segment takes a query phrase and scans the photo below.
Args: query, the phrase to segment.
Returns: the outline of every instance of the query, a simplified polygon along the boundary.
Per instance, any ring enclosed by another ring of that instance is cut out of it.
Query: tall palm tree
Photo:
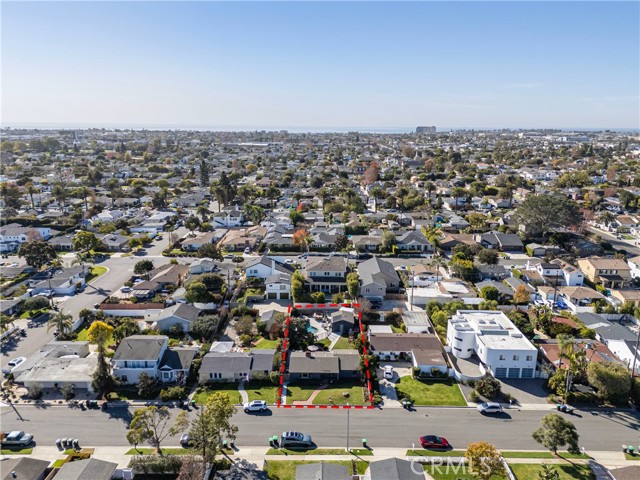
[[[72,323],[72,316],[68,314],[64,314],[62,310],[52,315],[47,322],[47,331],[51,330],[52,328],[56,328],[60,334],[60,335],[64,335],[67,331],[71,329]]]
[[[25,186],[26,190],[30,197],[31,205],[32,210],[35,210],[34,200],[33,195],[39,191],[31,182],[28,182]]]
[[[208,220],[209,210],[208,206],[204,204],[200,204],[196,209],[196,214],[201,216],[203,222],[205,222]]]
[[[570,392],[574,377],[578,375],[583,375],[586,369],[586,352],[582,349],[578,349],[573,336],[561,334],[556,337],[557,339],[560,353],[559,354],[560,362],[566,360],[568,364],[565,390],[564,395],[565,403],[569,392]]]
[[[439,255],[435,255],[432,260],[431,264],[435,266],[436,268],[436,284],[439,280],[439,276],[440,268],[445,265],[446,265],[446,260],[445,262],[444,258]]]
[[[84,273],[85,273],[85,264],[88,263],[94,264],[95,262],[94,258],[90,255],[88,251],[77,251],[75,255],[75,259],[72,261],[71,265],[77,265],[77,264],[81,265]]]

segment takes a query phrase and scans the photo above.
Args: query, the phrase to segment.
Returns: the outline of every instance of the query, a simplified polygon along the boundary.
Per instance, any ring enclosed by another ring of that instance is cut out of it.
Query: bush
[[[239,338],[240,344],[243,346],[247,346],[251,344],[252,339],[251,335],[246,334],[242,334]]]
[[[478,393],[474,390],[472,390],[469,395],[469,400],[472,402],[478,402],[480,401],[480,397]]]
[[[476,389],[478,393],[486,398],[491,399],[495,398],[501,394],[501,386],[499,381],[494,378],[490,376],[484,376],[478,383]]]
[[[598,396],[592,393],[584,392],[570,392],[567,396],[567,401],[569,404],[584,405],[597,405],[601,402]]]
[[[161,390],[160,394],[160,398],[162,402],[166,402],[174,400],[183,400],[187,398],[187,392],[183,387],[175,386],[165,389]]]
[[[136,474],[173,474],[177,476],[179,473],[183,462],[187,457],[183,455],[166,455],[162,456],[156,455],[145,455],[143,456],[135,456],[130,462],[129,466],[133,469]]]
[[[639,407],[640,409],[640,377],[634,377],[634,379],[632,385],[631,396],[632,400],[638,409]]]
[[[41,385],[35,384],[28,388],[28,396],[33,399],[39,399],[42,395],[43,393]]]
[[[271,382],[275,385],[279,385],[279,379],[280,377],[279,372],[275,371],[271,371],[269,374],[269,378]]]
[[[421,373],[421,369],[418,367],[413,367],[412,369],[413,377],[416,378],[420,377]]]
[[[384,320],[385,318],[385,323],[393,325],[397,327],[401,325],[402,321],[402,317],[400,313],[391,311],[386,314]]]

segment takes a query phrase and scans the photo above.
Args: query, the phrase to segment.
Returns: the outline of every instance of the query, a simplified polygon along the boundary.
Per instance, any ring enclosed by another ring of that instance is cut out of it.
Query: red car
[[[450,447],[449,442],[445,438],[432,435],[428,435],[420,437],[420,443],[423,448],[436,448],[445,449]]]

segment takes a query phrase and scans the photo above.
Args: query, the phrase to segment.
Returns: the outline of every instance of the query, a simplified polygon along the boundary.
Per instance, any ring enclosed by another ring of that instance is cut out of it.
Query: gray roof
[[[198,350],[197,348],[175,348],[168,348],[163,355],[159,368],[168,367],[173,370],[189,370],[193,360]]]
[[[413,467],[413,463],[409,461],[395,458],[391,458],[383,460],[374,461],[369,464],[371,480],[424,480],[425,478],[424,473],[417,473]]]
[[[16,471],[16,479],[32,479],[43,478],[45,472],[51,462],[28,457],[22,457],[20,458],[3,458],[0,462],[0,472],[2,475],[1,480],[14,480],[11,472]]]
[[[349,480],[351,477],[347,466],[321,462],[319,463],[314,463],[298,465],[296,468],[296,480]]]
[[[363,284],[372,283],[378,283],[387,286],[392,282],[397,286],[400,282],[399,276],[391,263],[374,256],[374,257],[359,264],[357,268],[358,272]]]
[[[311,256],[313,257],[308,257],[305,268],[307,272],[313,271],[322,272],[326,271],[346,273],[347,265],[347,260],[345,257],[335,256]]]
[[[210,352],[203,357],[200,372],[202,374],[210,371],[234,373],[239,372],[249,372],[251,367],[252,358],[246,353],[236,352],[222,353]]]
[[[406,326],[416,326],[420,327],[425,326],[431,326],[431,323],[425,311],[403,311],[401,314],[403,322]]]
[[[168,340],[168,336],[158,335],[135,335],[123,339],[119,345],[113,357],[113,360],[157,360],[164,345]]]
[[[276,349],[255,349],[248,354],[252,357],[251,371],[271,371],[273,368],[273,358],[276,352]]]
[[[595,330],[600,337],[605,340],[612,340],[635,341],[638,337],[630,329],[619,323],[609,321],[597,314],[593,313],[581,313],[577,315],[578,319],[584,323],[589,328]]]
[[[112,477],[118,465],[119,464],[92,458],[84,460],[77,460],[73,462],[67,462],[62,466],[56,475],[56,480],[110,480]]]
[[[338,357],[332,352],[307,352],[295,351],[290,354],[289,361],[289,373],[329,373],[338,374],[340,370]]]

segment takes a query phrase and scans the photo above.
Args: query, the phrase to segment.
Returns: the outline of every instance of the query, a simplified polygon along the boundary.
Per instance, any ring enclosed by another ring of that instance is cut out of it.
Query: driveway
[[[377,371],[378,378],[380,379],[379,384],[380,393],[383,398],[384,406],[389,407],[400,407],[401,405],[398,400],[395,388],[395,382],[402,377],[412,375],[412,365],[408,362],[397,362],[383,361]],[[393,378],[389,380],[384,377],[384,372],[383,367],[390,364],[394,370]]]
[[[500,382],[502,387],[502,391],[511,395],[516,399],[519,404],[548,404],[547,399],[548,394],[543,387],[545,382],[543,379],[501,379]]]

